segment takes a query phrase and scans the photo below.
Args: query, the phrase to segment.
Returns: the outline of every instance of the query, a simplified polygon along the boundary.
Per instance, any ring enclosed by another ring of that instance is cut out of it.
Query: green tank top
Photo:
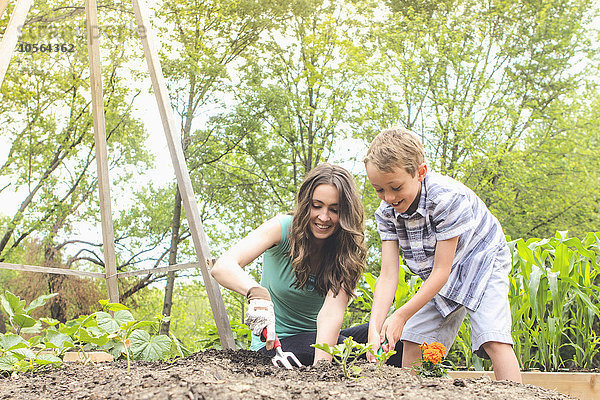
[[[294,287],[295,277],[291,263],[289,236],[291,231],[292,215],[282,215],[277,217],[282,226],[282,237],[279,243],[263,253],[263,269],[260,284],[268,290],[271,296],[274,308],[276,333],[280,339],[303,332],[314,332],[317,328],[316,319],[325,299],[325,295],[319,295],[315,289],[309,291],[308,284],[301,288]],[[264,343],[257,337],[253,335],[251,349],[257,350],[263,347]]]

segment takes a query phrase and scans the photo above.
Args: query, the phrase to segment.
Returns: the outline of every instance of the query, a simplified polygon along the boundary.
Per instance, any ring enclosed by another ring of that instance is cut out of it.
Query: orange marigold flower
[[[438,349],[429,348],[423,351],[423,359],[432,363],[437,364],[441,362],[442,360],[443,355],[442,354]]]
[[[427,347],[430,349],[437,349],[444,357],[447,353],[447,351],[444,345],[438,342],[433,342]]]
[[[429,346],[428,345],[426,342],[423,342],[420,346],[421,351],[425,351]]]

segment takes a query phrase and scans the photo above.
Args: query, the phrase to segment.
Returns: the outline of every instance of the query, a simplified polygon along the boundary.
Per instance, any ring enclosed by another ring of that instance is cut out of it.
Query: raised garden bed
[[[369,399],[459,399],[463,400],[507,399],[532,400],[545,399],[564,400],[572,397],[540,387],[493,381],[486,377],[477,379],[467,378],[423,379],[412,376],[405,370],[386,366],[379,372],[374,364],[361,364],[363,378],[351,381],[344,379],[339,366],[327,364],[288,371],[274,367],[268,359],[257,353],[248,351],[223,351],[209,350],[170,362],[132,362],[129,373],[125,361],[102,363],[67,363],[58,369],[50,369],[45,372],[0,378],[0,399],[50,399],[54,400],[67,399],[233,399],[346,399],[350,400]]]
[[[562,393],[571,395],[582,400],[596,400],[600,399],[600,373],[572,372],[537,372],[522,372],[522,379],[524,384],[536,385]],[[471,379],[485,377],[495,380],[493,372],[485,371],[453,371],[448,374],[453,378],[466,379]]]

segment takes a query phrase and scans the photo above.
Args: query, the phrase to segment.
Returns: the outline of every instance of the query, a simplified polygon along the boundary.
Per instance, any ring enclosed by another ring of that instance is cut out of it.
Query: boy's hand
[[[387,352],[390,350],[394,350],[395,344],[400,340],[403,329],[407,319],[402,315],[402,307],[395,311],[391,316],[387,318],[382,327],[383,339],[387,339],[388,343],[383,345],[383,351]]]

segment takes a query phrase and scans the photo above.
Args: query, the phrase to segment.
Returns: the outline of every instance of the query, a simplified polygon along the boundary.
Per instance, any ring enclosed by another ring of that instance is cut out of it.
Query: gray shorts
[[[413,342],[418,344],[440,342],[448,349],[452,346],[466,313],[469,313],[471,325],[472,351],[480,357],[489,358],[482,346],[486,342],[496,342],[513,344],[511,333],[512,318],[508,298],[508,274],[511,267],[510,263],[503,263],[499,265],[495,264],[480,304],[476,311],[471,310],[461,306],[445,318],[439,313],[432,300],[410,318],[405,325],[400,340]]]

